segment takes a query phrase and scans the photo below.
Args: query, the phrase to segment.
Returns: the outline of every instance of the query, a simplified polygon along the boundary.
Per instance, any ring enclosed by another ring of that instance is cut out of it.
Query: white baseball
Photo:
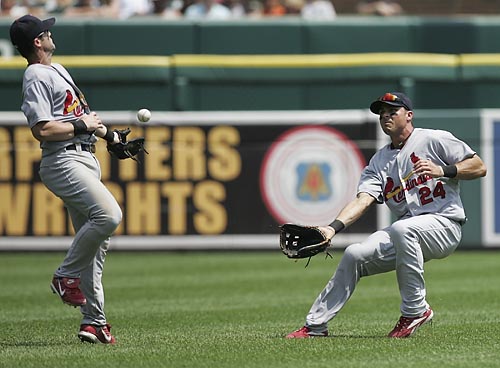
[[[151,118],[151,113],[149,109],[143,108],[144,109],[140,109],[137,113],[137,118],[139,121],[144,123],[149,121]]]

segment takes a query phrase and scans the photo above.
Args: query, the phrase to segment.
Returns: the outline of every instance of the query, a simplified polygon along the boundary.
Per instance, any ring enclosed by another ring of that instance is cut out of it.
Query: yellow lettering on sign
[[[209,133],[208,142],[209,152],[214,156],[209,159],[208,166],[208,170],[212,178],[223,181],[227,181],[235,179],[241,172],[241,157],[239,153],[235,148],[240,142],[240,136],[238,130],[233,127],[225,126],[214,127]]]
[[[12,179],[12,163],[11,153],[13,146],[11,140],[10,135],[8,130],[4,128],[0,128],[0,180],[8,180]],[[6,198],[5,196],[1,198]]]
[[[35,183],[33,186],[33,231],[34,235],[66,235],[66,210],[61,199],[57,197],[52,193],[41,183]]]
[[[31,193],[31,184],[17,184],[14,188],[14,184],[8,184],[0,184],[0,198],[2,198],[2,204],[0,207],[0,234],[13,235],[25,235],[27,232],[29,216]]]
[[[175,183],[166,183],[161,186],[161,195],[168,198],[168,233],[175,235],[185,234],[187,231],[187,199],[191,196],[193,189],[192,184],[187,182],[179,182]]]
[[[205,139],[204,133],[202,129],[197,127],[180,127],[175,129],[173,136],[173,171],[175,180],[186,180],[190,179],[195,180],[200,180],[206,177]]]
[[[170,167],[167,163],[171,156],[171,149],[165,143],[171,139],[170,130],[166,127],[151,127],[146,130],[146,135],[145,140],[146,150],[152,154],[148,155],[145,155],[145,176],[147,180],[170,180],[172,173]]]
[[[126,213],[127,233],[130,235],[158,235],[161,231],[161,205],[159,184],[155,183],[129,183],[126,190],[127,194]]]
[[[102,139],[98,139],[96,155],[101,167],[102,179],[123,210],[123,221],[114,234],[141,235],[157,235],[163,232],[174,235],[184,235],[194,230],[198,234],[220,234],[227,230],[228,216],[225,204],[227,194],[224,182],[235,180],[242,172],[242,159],[238,149],[241,138],[238,130],[230,126],[216,126],[209,129],[183,126],[168,127],[162,126],[147,126],[148,129],[133,127],[129,140],[145,135],[147,148],[151,155],[146,155],[140,164],[131,160],[118,160],[110,156]],[[15,236],[32,234],[39,236],[62,235],[74,235],[74,231],[63,202],[49,191],[43,183],[37,182],[38,174],[35,170],[41,158],[39,142],[33,137],[29,126],[17,127],[10,129],[0,128],[0,198],[4,199],[0,205],[0,234]],[[126,127],[112,127],[118,129]]]
[[[112,158],[107,149],[107,144],[105,140],[99,139],[96,143],[96,150],[95,155],[99,162],[101,170],[101,180],[106,181],[110,179],[111,175],[111,162]]]
[[[25,181],[32,180],[34,176],[33,173],[34,164],[40,162],[41,156],[40,144],[32,135],[30,127],[16,127],[14,130],[14,138],[16,158],[15,177],[16,175],[17,180],[21,180]]]
[[[195,229],[202,234],[218,234],[223,232],[227,226],[227,214],[225,208],[219,203],[226,199],[226,194],[224,186],[218,182],[210,181],[206,181],[198,184],[195,189],[193,197],[193,203],[198,211],[193,217]]]
[[[118,160],[118,164],[119,176],[120,180],[127,182],[133,181],[137,179],[138,177],[138,171],[140,167],[139,166],[134,160],[130,159],[125,159],[121,160]]]
[[[130,159],[123,160],[119,160],[119,175],[121,180],[126,181],[133,181],[138,179],[138,173],[141,168],[134,160]],[[127,142],[136,138],[143,137],[144,133],[142,128],[138,127],[134,127],[131,132],[127,137]]]

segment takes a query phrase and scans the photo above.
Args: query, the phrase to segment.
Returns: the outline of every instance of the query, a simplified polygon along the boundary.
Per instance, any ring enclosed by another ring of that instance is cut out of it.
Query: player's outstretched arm
[[[324,226],[320,228],[327,236],[330,240],[337,233],[342,229],[335,231],[335,223],[339,221],[346,227],[350,225],[359,219],[362,215],[366,213],[370,206],[375,202],[375,198],[367,193],[362,192],[358,193],[357,197],[345,206],[338,215],[335,221],[329,226]]]
[[[357,197],[345,206],[341,211],[337,217],[337,219],[343,223],[346,227],[357,221],[369,208],[375,202],[375,198],[367,193],[362,192],[358,193]]]

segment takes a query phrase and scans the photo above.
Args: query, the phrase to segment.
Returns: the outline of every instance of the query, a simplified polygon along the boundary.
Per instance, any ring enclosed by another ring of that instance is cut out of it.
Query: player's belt
[[[95,153],[96,151],[96,149],[94,144],[72,144],[65,147],[66,150],[73,150],[77,151],[79,149],[76,147],[80,146],[82,151],[86,151],[88,152]]]

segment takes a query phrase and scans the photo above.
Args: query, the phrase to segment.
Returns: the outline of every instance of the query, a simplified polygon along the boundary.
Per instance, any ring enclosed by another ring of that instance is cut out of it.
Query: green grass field
[[[331,276],[340,257],[340,251],[336,251],[333,260],[315,257],[307,269],[304,262],[289,261],[280,252],[180,253],[109,253],[104,277],[107,316],[117,340],[114,346],[83,344],[76,338],[81,315],[78,310],[65,305],[48,289],[52,273],[63,257],[62,253],[35,254],[0,253],[0,367],[233,367],[302,367],[500,367],[500,252],[457,252],[446,259],[430,261],[426,266],[428,300],[435,311],[434,324],[423,326],[413,338],[397,340],[385,337],[399,318],[399,296],[394,272],[362,279],[354,295],[344,309],[330,325],[331,338],[286,341],[282,336],[301,326],[312,302]]]

